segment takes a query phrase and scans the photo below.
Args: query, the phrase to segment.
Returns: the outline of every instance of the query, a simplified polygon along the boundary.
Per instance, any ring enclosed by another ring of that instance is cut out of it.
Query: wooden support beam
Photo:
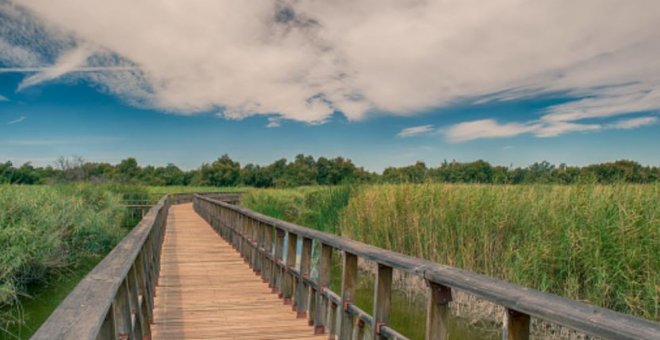
[[[504,334],[503,338],[510,340],[529,340],[530,320],[530,316],[524,313],[519,312],[515,310],[507,308],[505,312]]]
[[[385,339],[387,337],[382,336],[380,332],[381,327],[388,324],[389,320],[391,305],[391,292],[393,271],[391,267],[382,264],[378,264],[378,269],[376,275],[373,306],[373,312],[374,324],[372,328],[372,337],[374,340]]]
[[[273,227],[269,225],[263,224],[264,232],[264,245],[265,251],[264,258],[265,270],[263,270],[262,277],[264,281],[268,283],[271,288],[273,287],[272,277],[272,273],[274,268],[274,264],[269,256],[273,256]]]
[[[340,326],[340,339],[349,339],[352,335],[354,325],[351,314],[349,313],[348,306],[354,303],[356,290],[358,281],[358,257],[352,253],[344,252],[344,263],[342,271],[342,314]]]
[[[273,286],[272,288],[274,293],[279,293],[279,297],[282,298],[282,287],[283,271],[279,268],[278,263],[282,262],[283,258],[283,253],[285,232],[281,229],[277,228],[276,230],[275,257],[275,266],[273,272]]]
[[[298,281],[295,304],[298,319],[299,318],[307,318],[307,300],[309,297],[309,290],[304,278],[309,278],[311,270],[312,242],[311,238],[303,238],[302,244],[300,268],[301,279]]]
[[[316,294],[316,302],[317,306],[314,318],[315,334],[324,334],[326,326],[330,325],[326,323],[328,318],[329,302],[322,294],[324,290],[329,288],[332,262],[332,252],[333,248],[331,246],[321,243],[321,247],[318,272],[319,270],[318,284],[319,288]]]
[[[430,292],[427,307],[426,336],[426,340],[444,340],[448,339],[448,319],[450,314],[449,303],[452,301],[451,288],[443,285],[432,282],[428,282]]]
[[[285,269],[290,269],[295,267],[296,262],[297,240],[297,235],[293,233],[288,233],[287,248],[286,267],[284,270],[284,276],[282,289],[281,293],[285,304],[292,304],[292,299],[294,292],[295,288],[294,284],[295,280],[293,275]]]

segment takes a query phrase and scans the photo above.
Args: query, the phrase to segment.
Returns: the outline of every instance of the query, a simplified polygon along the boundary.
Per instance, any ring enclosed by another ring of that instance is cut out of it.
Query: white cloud
[[[616,129],[631,129],[655,124],[660,120],[654,116],[643,117],[621,120],[608,124],[589,124],[558,121],[558,122],[553,121],[539,120],[522,123],[499,123],[492,119],[486,119],[456,124],[444,130],[444,134],[449,142],[456,143],[485,138],[496,138],[511,137],[529,133],[541,138],[553,137],[572,132],[583,132]]]
[[[620,120],[608,126],[611,128],[618,129],[631,129],[655,124],[659,121],[658,117],[651,116],[647,117],[643,117],[621,120]]]
[[[405,115],[467,99],[510,100],[541,93],[565,92],[585,99],[558,105],[548,110],[543,121],[566,122],[660,109],[660,2],[653,0],[524,1],[520,0],[441,0],[235,1],[137,1],[17,0],[18,6],[0,5],[0,14],[7,16],[0,34],[0,62],[11,67],[49,67],[23,80],[22,87],[53,79],[85,67],[138,67],[130,70],[102,70],[75,74],[96,83],[101,88],[134,104],[187,114],[203,111],[223,110],[226,117],[239,118],[259,114],[316,123],[324,122],[336,111],[341,111],[351,120],[361,119],[371,111]],[[546,134],[589,127],[547,123]],[[518,126],[505,125],[500,133],[518,129],[529,130],[525,122]]]
[[[27,117],[26,116],[22,116],[18,118],[7,122],[7,125],[12,125],[20,123],[27,119]]]
[[[574,132],[596,131],[602,129],[602,126],[599,124],[584,124],[564,122],[552,122],[548,123],[543,123],[536,126],[532,131],[537,137],[555,137],[565,133]]]
[[[403,129],[396,135],[403,138],[411,137],[432,132],[433,130],[433,126],[431,125],[421,125],[423,126],[418,126],[406,128]]]
[[[481,120],[460,123],[452,126],[443,133],[450,142],[457,143],[482,138],[493,138],[510,137],[533,131],[538,128],[538,125],[531,125],[515,123],[509,123],[501,124],[492,119],[485,119]]]
[[[59,56],[55,64],[51,67],[41,69],[40,71],[23,79],[18,86],[17,90],[19,91],[28,87],[36,85],[43,82],[58,78],[63,75],[71,72],[82,66],[85,66],[87,58],[90,57],[93,52],[92,50],[84,46],[82,46],[68,51]]]
[[[9,99],[1,95],[0,96],[0,102],[5,101],[9,101]]]

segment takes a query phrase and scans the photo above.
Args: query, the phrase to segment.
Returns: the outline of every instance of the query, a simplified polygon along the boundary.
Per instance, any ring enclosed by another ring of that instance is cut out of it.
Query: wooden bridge
[[[34,335],[33,339],[332,339],[408,339],[389,325],[391,298],[393,269],[424,279],[429,288],[426,322],[426,339],[447,339],[452,291],[459,290],[505,307],[502,339],[528,339],[530,335],[530,318],[536,318],[604,339],[660,339],[660,324],[515,285],[504,281],[392,252],[271,218],[235,205],[236,195],[211,196],[180,194],[163,197],[106,258],[84,278]],[[372,316],[355,305],[359,258],[377,263]],[[332,258],[341,259],[341,292],[337,294],[330,289]]]

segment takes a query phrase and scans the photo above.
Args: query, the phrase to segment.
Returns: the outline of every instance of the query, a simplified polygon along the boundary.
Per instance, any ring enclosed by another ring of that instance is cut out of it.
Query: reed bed
[[[399,252],[511,281],[519,284],[653,320],[659,320],[660,272],[659,184],[636,185],[628,184],[604,185],[533,185],[403,184],[352,187],[310,188],[283,190],[253,190],[244,195],[243,204],[260,212]]]
[[[11,335],[2,332],[16,325],[24,322],[20,303],[21,299],[29,298],[30,287],[42,286],[59,276],[68,274],[81,264],[88,262],[90,258],[98,258],[108,252],[123,237],[127,229],[121,227],[124,211],[120,196],[96,187],[85,185],[72,185],[51,187],[41,186],[24,186],[2,185],[0,189],[0,246],[3,250],[0,254],[0,338]]]

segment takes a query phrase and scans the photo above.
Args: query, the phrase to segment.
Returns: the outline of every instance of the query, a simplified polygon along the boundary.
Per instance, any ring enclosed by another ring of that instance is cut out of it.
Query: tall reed
[[[245,204],[271,215],[339,234],[377,246],[511,281],[519,284],[654,320],[659,320],[660,272],[659,184],[641,185],[622,184],[612,185],[483,185],[433,184],[364,186],[350,191],[350,199],[334,205],[322,206],[307,199],[308,195],[332,189],[315,189],[268,191],[268,200],[260,201],[261,191],[247,193]],[[332,216],[332,222],[325,218],[315,221],[303,217],[307,212],[321,210],[316,216]],[[272,210],[282,211],[293,208],[302,212],[297,215],[281,214]],[[281,197],[297,197],[295,203],[277,200]]]

